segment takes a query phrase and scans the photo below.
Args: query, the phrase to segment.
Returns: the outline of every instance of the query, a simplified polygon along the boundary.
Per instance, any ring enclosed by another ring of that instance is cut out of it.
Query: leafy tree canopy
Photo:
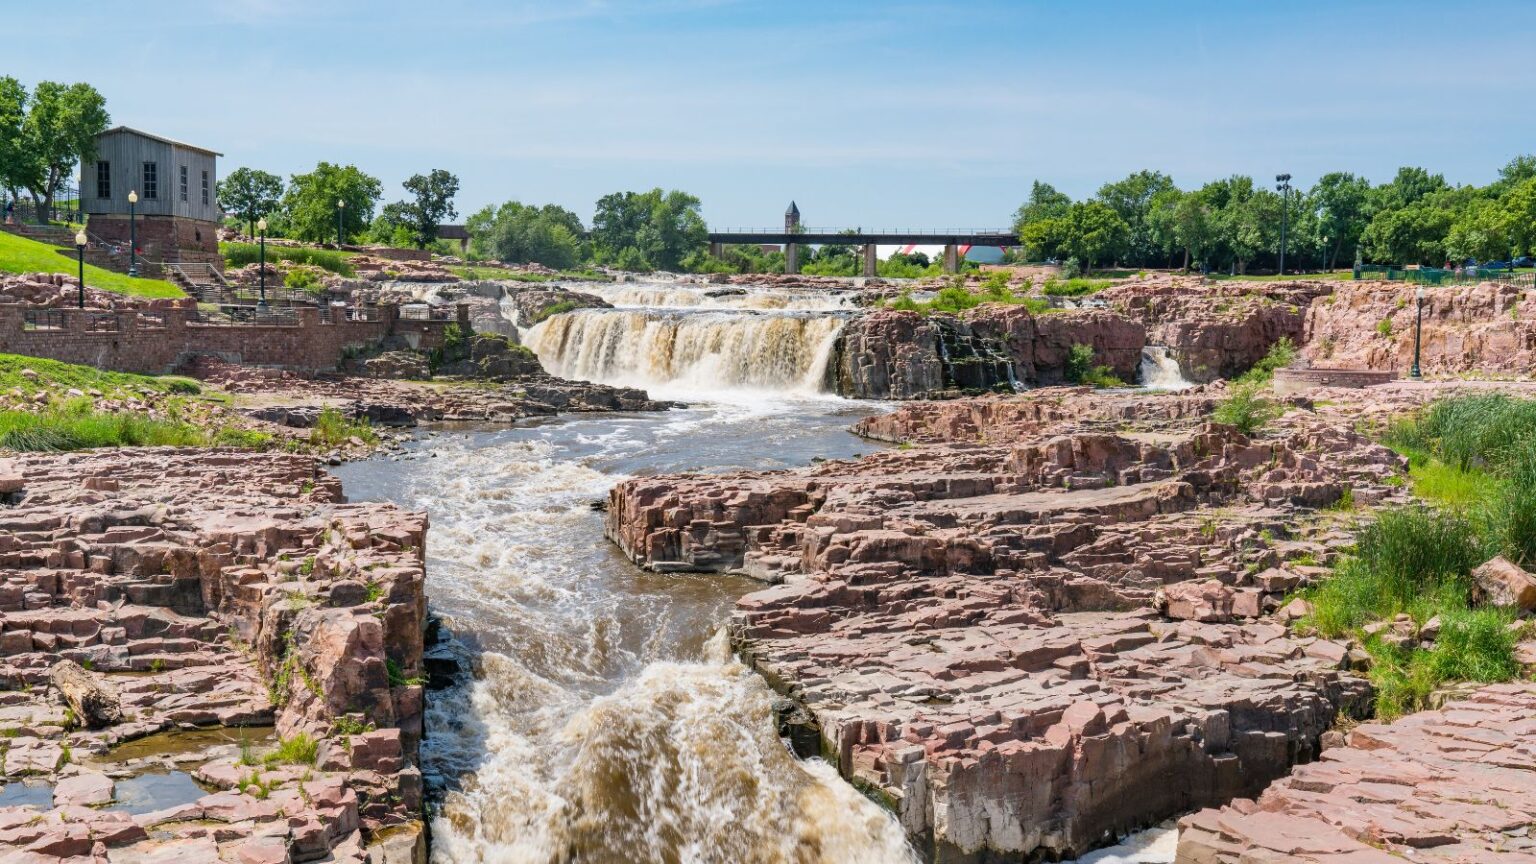
[[[248,234],[255,235],[254,223],[260,218],[276,211],[281,204],[283,192],[283,183],[280,176],[263,171],[240,166],[217,183],[217,192],[219,204],[226,212],[237,215],[247,223]]]
[[[292,176],[283,203],[290,232],[297,239],[313,243],[334,242],[337,231],[337,213],[340,208],[344,240],[356,237],[369,227],[382,191],[380,181],[351,165],[343,166],[321,161],[313,172]],[[338,209],[338,201],[345,205]]]
[[[607,195],[598,200],[591,233],[598,260],[628,269],[678,270],[687,257],[706,243],[708,230],[701,214],[699,198],[678,190],[665,191],[656,188],[644,193],[626,192]]]

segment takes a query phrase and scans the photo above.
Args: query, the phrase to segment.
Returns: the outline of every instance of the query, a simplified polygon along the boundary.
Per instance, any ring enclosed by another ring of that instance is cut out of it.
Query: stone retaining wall
[[[309,372],[336,370],[346,350],[371,349],[390,339],[416,350],[429,351],[443,346],[444,329],[451,321],[400,319],[396,306],[378,306],[374,320],[322,320],[319,307],[297,307],[294,324],[211,324],[198,321],[194,310],[52,310],[46,319],[33,318],[48,327],[35,329],[28,323],[26,306],[0,303],[0,352],[41,357],[108,370],[149,374],[169,373],[190,356],[208,353],[232,362]],[[458,324],[467,329],[467,307],[460,307]]]
[[[1386,383],[1397,378],[1397,372],[1389,370],[1375,370],[1356,368],[1283,368],[1275,371],[1273,382],[1276,392],[1282,395],[1306,391],[1315,387],[1332,387],[1359,388]]]

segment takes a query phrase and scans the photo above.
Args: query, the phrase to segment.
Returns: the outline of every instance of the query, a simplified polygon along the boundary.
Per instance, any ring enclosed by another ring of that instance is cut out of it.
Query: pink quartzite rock
[[[1319,761],[1297,767],[1290,775],[1275,782],[1255,801],[1239,800],[1218,810],[1204,810],[1181,819],[1177,864],[1248,864],[1285,861],[1300,864],[1393,864],[1397,862],[1528,862],[1536,860],[1536,839],[1529,835],[1530,814],[1536,811],[1536,766],[1528,742],[1536,730],[1536,687],[1529,684],[1490,685],[1437,711],[1414,714],[1388,725],[1364,724],[1347,735],[1347,746],[1326,749]]]
[[[1525,613],[1536,609],[1536,577],[1501,556],[1485,562],[1473,571],[1472,576],[1474,584],[1488,602],[1498,606],[1514,607]]]

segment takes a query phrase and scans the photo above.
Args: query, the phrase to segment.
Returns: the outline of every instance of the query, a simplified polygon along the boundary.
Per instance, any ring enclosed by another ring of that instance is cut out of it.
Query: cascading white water
[[[616,307],[774,310],[797,311],[831,311],[850,307],[852,296],[849,292],[772,290],[754,286],[746,287],[644,283],[614,283],[579,287],[579,290],[599,296]]]
[[[423,751],[424,775],[434,790],[446,790],[432,824],[432,864],[916,864],[897,821],[819,761],[797,761],[776,734],[771,692],[763,680],[731,655],[720,626],[738,596],[761,586],[728,576],[645,573],[630,565],[602,538],[602,517],[588,506],[628,472],[679,470],[686,466],[780,466],[807,462],[813,454],[845,457],[870,447],[843,431],[850,418],[820,400],[800,405],[709,407],[646,415],[592,415],[497,431],[443,435],[402,461],[370,460],[337,468],[353,497],[390,500],[433,514],[428,586],[432,604],[464,642],[474,679],[429,695]]]
[[[646,388],[656,393],[692,398],[717,398],[723,389],[809,394],[823,392],[828,361],[845,320],[834,315],[617,309],[587,309],[556,315],[529,330],[524,340],[548,371],[562,377]]]
[[[1169,349],[1163,346],[1145,346],[1142,351],[1139,371],[1142,385],[1149,389],[1158,390],[1181,390],[1194,386],[1193,383],[1184,378],[1177,360],[1170,356]]]

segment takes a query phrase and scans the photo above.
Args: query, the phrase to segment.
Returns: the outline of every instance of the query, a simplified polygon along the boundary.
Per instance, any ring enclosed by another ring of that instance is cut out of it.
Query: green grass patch
[[[62,273],[74,276],[78,274],[78,263],[74,257],[60,254],[59,247],[25,238],[6,232],[0,232],[0,271],[12,273],[42,272],[49,273]],[[170,282],[156,279],[135,278],[88,264],[84,268],[86,286],[115,293],[150,298],[177,298],[185,296],[181,288]]]
[[[206,435],[190,423],[155,418],[133,413],[112,413],[64,408],[38,412],[0,411],[0,448],[26,452],[66,451],[107,447],[138,446],[194,446],[206,443]]]
[[[1237,380],[1241,384],[1264,385],[1270,383],[1276,370],[1287,367],[1296,360],[1298,352],[1293,341],[1287,337],[1281,337],[1270,348],[1265,355]]]
[[[923,315],[938,313],[954,314],[986,304],[1022,305],[1032,313],[1038,315],[1052,311],[1050,304],[1042,299],[1015,294],[1008,285],[1008,274],[999,272],[991,275],[983,284],[979,292],[971,292],[965,287],[963,277],[956,277],[951,284],[939,290],[934,298],[928,301],[918,301],[911,297],[910,292],[904,292],[897,298],[885,301],[882,306],[889,309],[916,312]]]
[[[350,420],[336,408],[328,407],[323,410],[317,418],[310,435],[310,444],[322,447],[335,447],[344,444],[355,437],[367,444],[375,444],[379,439],[366,420]]]
[[[356,274],[349,260],[352,254],[335,250],[304,247],[292,247],[270,244],[266,246],[265,257],[269,263],[283,262],[311,265],[339,275],[350,277]],[[220,243],[219,247],[228,267],[237,268],[260,262],[262,253],[259,243],[227,243]]]
[[[1418,464],[1410,463],[1410,476],[1413,492],[1417,497],[1446,508],[1462,512],[1467,512],[1486,505],[1498,492],[1499,482],[1492,476],[1480,470],[1464,470],[1436,459],[1429,459]]]
[[[1113,281],[1109,279],[1095,279],[1083,278],[1061,279],[1050,277],[1045,282],[1042,288],[1042,293],[1048,296],[1067,297],[1080,297],[1090,295],[1109,287]]]
[[[269,767],[282,764],[303,765],[313,765],[317,761],[318,751],[318,740],[306,733],[301,732],[289,738],[282,739],[277,748],[262,757],[262,763]]]
[[[531,324],[537,324],[554,316],[573,311],[580,308],[585,308],[583,303],[572,300],[565,300],[550,305],[539,310],[532,318]]]
[[[203,393],[202,385],[196,380],[179,376],[150,376],[104,371],[90,367],[16,354],[0,354],[0,390],[18,389],[30,395],[41,390],[66,390],[72,388],[88,391],[94,389],[112,397],[138,395],[147,392],[183,395],[198,395]],[[23,370],[31,370],[35,377],[23,374]]]

